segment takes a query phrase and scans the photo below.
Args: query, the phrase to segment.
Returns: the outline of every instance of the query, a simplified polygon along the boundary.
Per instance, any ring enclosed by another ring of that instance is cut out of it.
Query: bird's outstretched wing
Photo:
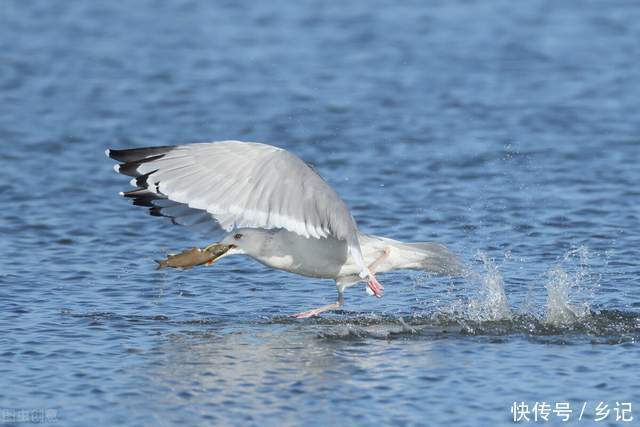
[[[170,216],[177,223],[188,225],[214,219],[220,227],[228,231],[242,227],[273,229],[283,228],[309,238],[333,237],[346,241],[355,259],[361,258],[356,225],[346,205],[336,193],[315,171],[296,156],[282,149],[265,144],[235,141],[216,142],[119,150],[109,149],[106,155],[120,162],[115,168],[119,173],[133,177],[131,183],[138,188],[121,194],[132,199],[134,204],[149,207],[152,215]]]

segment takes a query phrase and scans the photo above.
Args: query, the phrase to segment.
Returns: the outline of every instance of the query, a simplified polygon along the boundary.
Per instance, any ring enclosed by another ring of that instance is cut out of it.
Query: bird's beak
[[[205,247],[204,251],[211,253],[212,257],[207,263],[207,265],[211,265],[219,259],[225,256],[230,254],[230,250],[236,247],[236,245],[232,244],[215,243]]]

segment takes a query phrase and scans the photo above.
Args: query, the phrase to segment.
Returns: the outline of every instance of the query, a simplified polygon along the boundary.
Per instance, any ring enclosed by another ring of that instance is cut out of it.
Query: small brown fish
[[[212,263],[218,258],[226,253],[230,249],[232,245],[217,244],[213,244],[204,249],[196,248],[195,247],[184,251],[178,254],[170,255],[164,260],[155,260],[158,264],[157,269],[161,269],[166,267],[187,269],[199,265]]]

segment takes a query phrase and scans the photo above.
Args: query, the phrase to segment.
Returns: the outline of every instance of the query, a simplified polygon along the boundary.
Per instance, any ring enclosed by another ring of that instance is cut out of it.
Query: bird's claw
[[[380,283],[377,280],[374,274],[370,274],[369,279],[367,283],[367,293],[368,293],[377,297],[377,298],[381,298],[383,296],[384,292],[384,286]]]

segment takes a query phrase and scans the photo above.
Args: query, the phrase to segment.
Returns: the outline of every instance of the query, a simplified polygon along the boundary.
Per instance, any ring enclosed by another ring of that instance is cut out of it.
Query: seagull
[[[133,200],[133,205],[148,206],[150,215],[170,217],[174,224],[206,227],[210,232],[227,231],[225,238],[207,248],[215,247],[208,264],[230,255],[248,255],[266,266],[309,277],[335,280],[338,294],[338,301],[293,315],[298,318],[308,318],[324,312],[340,309],[344,304],[345,288],[364,282],[367,293],[379,298],[383,297],[384,287],[376,278],[376,274],[398,269],[420,270],[439,275],[456,275],[461,273],[461,265],[456,255],[441,244],[432,242],[406,243],[378,236],[361,233],[346,204],[315,169],[293,154],[281,148],[261,143],[228,140],[215,142],[127,149],[107,149],[105,155],[119,162],[114,168],[116,172],[132,177],[131,184],[137,188],[119,194]]]

